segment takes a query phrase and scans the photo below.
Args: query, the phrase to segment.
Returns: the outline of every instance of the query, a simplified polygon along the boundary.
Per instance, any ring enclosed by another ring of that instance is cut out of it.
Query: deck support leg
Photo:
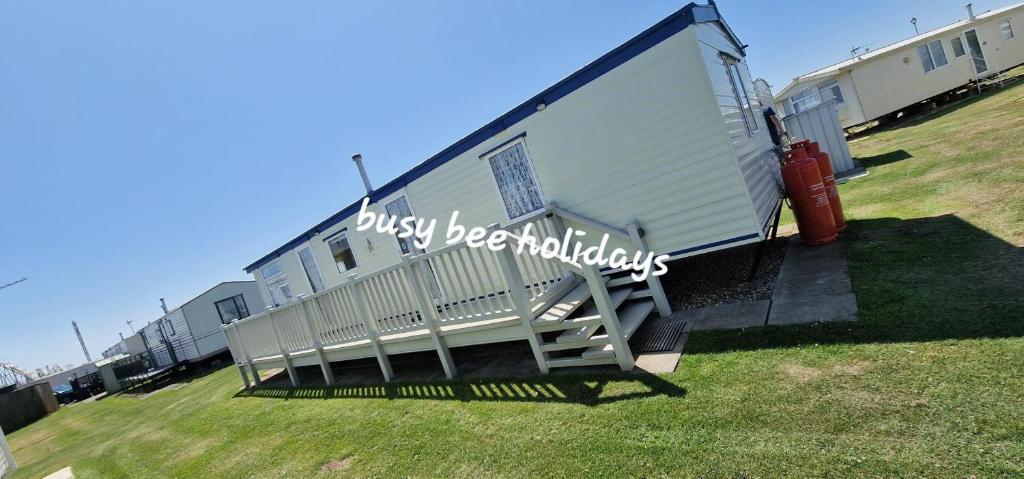
[[[248,364],[248,367],[253,377],[253,380],[256,386],[260,386],[262,383],[258,369],[254,363],[250,361]]]
[[[541,349],[542,338],[533,328],[533,315],[524,279],[517,265],[512,245],[506,241],[506,247],[495,253],[516,312],[520,319],[524,329],[524,334],[530,345],[539,369],[542,374],[547,374],[549,370],[548,362],[548,354]],[[489,232],[499,229],[497,224],[493,224],[488,227]]]
[[[672,312],[670,303],[659,278],[653,275],[648,275],[646,280],[657,310],[659,316],[665,318],[671,316]],[[643,237],[643,233],[638,222],[634,221],[626,226],[626,230],[630,237],[631,242],[637,250],[641,252],[645,255],[650,252]]]
[[[244,366],[236,364],[238,370],[242,379],[245,389],[251,388],[251,383],[247,374]]]
[[[437,318],[438,312],[424,283],[422,265],[422,261],[412,261],[411,255],[405,254],[402,259],[405,270],[418,301],[422,317],[428,328],[435,348],[447,378],[451,379],[456,376],[457,371],[445,339],[440,334]]]
[[[386,382],[390,382],[394,377],[394,373],[387,355],[380,343],[378,330],[375,321],[371,316],[361,287],[365,284],[358,281],[357,275],[350,275],[349,278],[352,282],[351,290],[358,312],[364,319],[369,339],[374,353],[377,359],[383,375]]]
[[[312,316],[309,310],[310,306],[307,300],[302,299],[302,318],[306,331],[310,338],[311,343],[319,361],[326,385],[329,386],[333,384],[335,379],[329,363],[324,353],[322,344],[316,326],[312,320]],[[297,375],[293,381],[294,385],[298,386]],[[316,301],[315,297],[309,301]],[[291,364],[289,359],[286,364]],[[292,374],[291,369],[288,374]]]
[[[622,332],[618,316],[608,293],[604,280],[596,266],[583,265],[583,273],[591,292],[594,303],[598,310],[603,325],[613,347],[616,360],[622,371],[631,371],[635,365],[631,350],[625,337]]]

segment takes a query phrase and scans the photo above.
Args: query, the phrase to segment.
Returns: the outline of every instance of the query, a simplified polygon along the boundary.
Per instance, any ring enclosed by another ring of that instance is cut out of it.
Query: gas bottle
[[[824,245],[837,240],[838,233],[820,172],[816,160],[808,157],[804,149],[798,148],[787,151],[784,155],[785,162],[782,168],[782,173],[788,196],[796,218],[801,240],[807,245]]]
[[[817,142],[809,142],[806,147],[806,151],[808,156],[816,159],[826,192],[835,223],[837,231],[842,232],[846,227],[846,225],[843,211],[828,153],[822,152]]]

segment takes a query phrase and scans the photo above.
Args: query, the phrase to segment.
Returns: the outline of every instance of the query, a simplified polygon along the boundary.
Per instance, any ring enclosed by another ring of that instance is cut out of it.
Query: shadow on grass
[[[1024,250],[952,215],[934,217],[905,220],[890,218],[851,221],[842,241],[859,307],[859,321],[847,323],[825,323],[796,326],[773,326],[732,331],[703,331],[690,334],[685,353],[689,354],[803,346],[817,344],[885,343],[982,338],[1024,337]]]
[[[992,88],[980,94],[973,93],[969,96],[946,104],[929,111],[921,111],[920,107],[916,110],[911,107],[906,108],[911,111],[907,116],[892,123],[884,123],[857,132],[848,136],[850,140],[888,131],[892,131],[915,126],[950,114],[996,94],[1006,91],[1002,88]]]
[[[893,163],[912,158],[914,156],[905,150],[900,149],[898,150],[894,150],[883,154],[865,157],[854,157],[854,159],[861,163],[864,166],[870,168]]]
[[[547,376],[541,377],[479,380],[460,382],[443,382],[365,385],[361,386],[305,386],[295,387],[266,385],[250,387],[239,392],[235,397],[252,397],[286,399],[340,399],[347,398],[448,400],[468,402],[480,401],[570,403],[593,406],[625,400],[657,396],[684,397],[686,390],[655,375],[645,374],[626,374],[620,373],[588,376]]]

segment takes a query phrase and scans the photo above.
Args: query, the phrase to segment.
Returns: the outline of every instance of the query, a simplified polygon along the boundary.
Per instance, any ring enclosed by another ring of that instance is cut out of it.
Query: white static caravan
[[[228,348],[220,327],[224,324],[259,312],[266,308],[255,281],[231,281],[220,283],[173,310],[169,310],[165,315],[141,328],[138,333],[123,340],[125,353],[132,355],[146,352],[159,356],[164,360],[189,361],[199,361],[223,352]]]
[[[393,236],[355,229],[359,200],[244,269],[255,276],[268,303],[280,307],[227,328],[237,363],[250,369],[314,364],[337,360],[377,356],[388,379],[387,354],[437,349],[448,374],[452,374],[445,347],[529,339],[542,372],[551,367],[616,362],[627,369],[633,360],[612,333],[595,335],[596,327],[575,328],[566,320],[557,345],[543,335],[557,326],[529,327],[550,305],[570,296],[588,275],[565,265],[536,265],[537,259],[512,257],[514,272],[502,271],[500,254],[468,252],[444,244],[444,230],[452,211],[459,210],[458,222],[468,227],[494,225],[512,231],[533,221],[542,232],[557,233],[568,227],[584,231],[592,243],[608,232],[613,246],[683,257],[763,240],[780,200],[777,163],[747,66],[743,46],[712,5],[689,5],[380,188],[367,187],[372,209],[381,214],[437,219],[441,231],[423,252]],[[671,314],[657,278],[627,294],[615,289],[622,279],[611,282],[611,306],[649,304],[632,310]],[[607,299],[609,292],[591,283],[572,306]],[[600,304],[603,329],[618,329],[609,304]],[[432,312],[414,297],[425,290],[438,309]],[[585,351],[565,358],[550,354],[572,345]],[[421,261],[421,279],[403,271]],[[296,328],[309,318],[312,339]],[[527,280],[525,305],[515,298]],[[485,325],[474,325],[474,319],[497,318]],[[482,304],[501,299],[512,303],[493,306]],[[418,290],[405,281],[429,283]],[[546,284],[565,285],[548,291]],[[636,331],[631,322],[624,335]]]
[[[1024,28],[1024,3],[975,15],[968,4],[968,18],[798,77],[775,95],[776,111],[794,114],[834,97],[842,128],[848,128],[893,114],[907,107],[1024,63],[1024,47],[1015,30]]]

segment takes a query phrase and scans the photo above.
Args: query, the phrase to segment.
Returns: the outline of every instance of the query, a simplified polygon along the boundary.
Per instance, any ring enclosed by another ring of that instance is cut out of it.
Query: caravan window
[[[820,98],[824,101],[831,98],[835,98],[836,104],[840,104],[844,103],[844,98],[837,79],[833,79],[822,83],[818,87]]]
[[[507,214],[510,221],[514,221],[543,208],[544,202],[536,176],[522,140],[517,140],[509,146],[488,157],[488,161]]]
[[[960,37],[955,37],[950,40],[951,45],[954,53],[954,56],[958,58],[966,54],[962,41]]]
[[[925,73],[929,72],[947,64],[947,61],[942,44],[939,39],[918,47],[918,51]]]
[[[1009,18],[1000,22],[1000,30],[1004,40],[1009,40],[1015,37],[1012,28]]]
[[[215,306],[223,324],[228,324],[235,320],[242,319],[250,315],[245,302],[243,296],[241,294],[215,302]]]
[[[819,94],[816,88],[809,87],[792,96],[791,101],[794,113],[798,113],[820,103]]]
[[[274,305],[277,306],[290,302],[293,296],[286,276],[283,271],[283,267],[276,261],[275,261],[259,269],[267,287]]]
[[[299,257],[313,292],[316,293],[324,289],[322,278],[315,260],[309,247],[305,247],[297,253]]]
[[[353,251],[348,240],[346,229],[331,237],[326,240],[337,266],[339,272],[343,273],[357,267],[357,263],[354,257]]]
[[[730,57],[724,57],[724,61],[729,79],[733,90],[734,95],[749,136],[753,136],[758,128],[753,109],[753,105],[750,99],[741,74],[738,61]]]

